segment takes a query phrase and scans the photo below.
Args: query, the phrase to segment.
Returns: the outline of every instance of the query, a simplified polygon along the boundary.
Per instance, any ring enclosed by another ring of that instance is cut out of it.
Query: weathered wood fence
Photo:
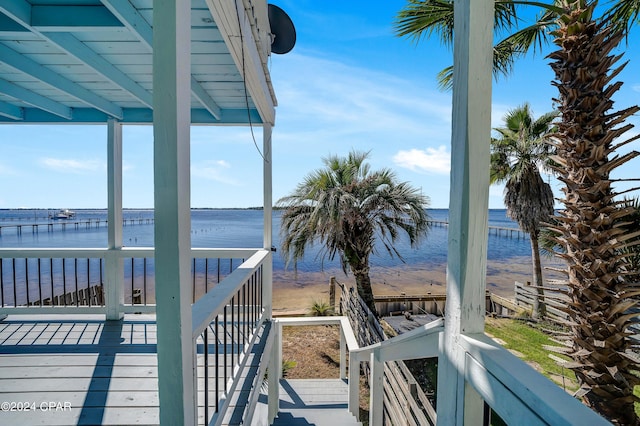
[[[104,294],[103,285],[99,284],[90,287],[77,289],[78,290],[55,296],[52,298],[47,298],[43,299],[42,304],[44,306],[104,306]],[[28,303],[28,306],[40,306],[40,300]]]
[[[567,297],[559,292],[545,286],[544,291],[545,297],[542,299],[546,309],[546,318],[551,321],[564,323],[568,318],[568,314],[560,309],[567,304],[562,301],[568,301]],[[531,312],[533,308],[535,299],[539,297],[537,287],[529,284],[524,284],[519,282],[515,282],[515,299],[516,305],[522,307],[528,311]]]
[[[492,311],[498,315],[508,316],[521,315],[530,315],[533,309],[533,303],[538,294],[536,286],[515,282],[515,301],[499,296],[492,294],[491,297]],[[565,327],[569,319],[569,315],[561,309],[569,300],[566,295],[549,287],[544,287],[544,300],[546,311],[546,315],[545,319],[558,324]],[[636,324],[629,328],[633,334],[632,339],[640,343],[640,325]],[[637,313],[640,317],[640,312]]]
[[[384,410],[384,425],[406,425],[417,426],[435,425],[436,413],[427,396],[423,391],[406,365],[403,361],[385,362],[384,375]],[[340,314],[348,317],[359,345],[363,347],[388,339],[379,322],[353,288],[347,288],[342,284],[338,283],[341,290],[340,302],[339,306]],[[369,377],[367,365],[364,372]]]
[[[388,295],[374,296],[377,311],[380,316],[402,315],[405,312],[409,312],[414,315],[425,314],[431,314],[439,316],[444,316],[446,300],[446,294],[434,294],[429,293],[422,295]],[[487,290],[485,299],[487,312],[491,312],[492,307],[491,300],[491,295]]]

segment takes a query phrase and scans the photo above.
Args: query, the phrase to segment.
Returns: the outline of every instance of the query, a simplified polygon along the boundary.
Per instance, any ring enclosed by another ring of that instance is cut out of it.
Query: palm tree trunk
[[[534,319],[540,319],[546,317],[546,305],[544,299],[543,279],[538,238],[538,231],[530,232],[530,237],[532,253],[533,271],[533,282],[536,287],[538,295],[534,300],[534,303],[532,315]]]
[[[636,358],[628,355],[634,346],[629,328],[636,319],[633,309],[638,305],[636,284],[627,277],[630,268],[629,255],[622,254],[628,230],[619,224],[629,212],[621,210],[609,175],[613,170],[639,154],[633,151],[618,157],[615,153],[616,147],[625,144],[616,140],[632,126],[620,125],[640,108],[634,107],[612,112],[612,96],[620,88],[620,83],[608,83],[621,69],[613,66],[621,57],[611,53],[624,37],[621,33],[612,31],[611,26],[596,23],[592,18],[596,2],[580,0],[565,4],[567,11],[559,22],[559,29],[553,33],[559,49],[549,55],[560,95],[556,101],[562,117],[555,140],[558,178],[565,184],[563,202],[565,206],[559,217],[560,225],[554,228],[561,233],[558,239],[565,249],[558,255],[567,261],[568,295],[570,300],[564,310],[568,313],[572,337],[572,350],[566,354],[573,359],[571,367],[581,387],[576,395],[583,398],[587,404],[617,425],[639,425],[640,421],[635,412],[634,402],[640,401],[633,391],[640,381],[635,374],[639,366]]]
[[[356,281],[358,293],[374,315],[378,318],[378,313],[375,305],[375,301],[371,284],[371,280],[369,274],[369,269],[368,262],[361,262],[357,264],[351,264],[351,269]]]

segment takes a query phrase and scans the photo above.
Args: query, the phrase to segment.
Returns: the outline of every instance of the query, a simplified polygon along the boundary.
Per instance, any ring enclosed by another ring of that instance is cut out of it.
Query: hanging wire
[[[238,24],[239,34],[241,47],[242,65],[242,79],[244,91],[245,104],[246,108],[249,125],[252,139],[256,150],[265,163],[269,163],[266,158],[261,151],[257,143],[254,131],[249,102],[248,91],[246,80],[246,71],[245,60],[244,41],[240,13],[238,7],[237,0],[234,0]],[[268,146],[270,146],[271,140],[271,134],[269,137],[269,142]],[[242,5],[243,9],[244,9],[244,4]]]

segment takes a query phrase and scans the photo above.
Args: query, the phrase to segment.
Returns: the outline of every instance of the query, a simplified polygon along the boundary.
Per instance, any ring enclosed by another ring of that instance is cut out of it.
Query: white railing
[[[198,389],[199,405],[204,406],[203,424],[221,425],[234,393],[243,379],[242,373],[247,366],[253,346],[261,338],[269,339],[260,332],[265,322],[270,320],[271,306],[270,283],[270,260],[271,252],[267,250],[258,250],[250,257],[218,284],[215,291],[208,292],[192,305],[192,333],[194,357],[198,357],[198,346],[202,344],[203,369],[198,368],[195,372],[195,383],[203,383],[202,389]],[[254,384],[248,406],[258,400],[259,387]],[[260,380],[266,369],[266,363],[262,364],[253,380]],[[203,251],[199,254],[210,256],[211,252]],[[214,394],[214,400],[210,403],[209,394]],[[220,390],[220,382],[224,384]],[[203,377],[198,377],[201,372]]]
[[[464,352],[463,376],[466,384],[471,386],[494,411],[509,425],[609,425],[610,423],[518,358],[486,336],[487,335],[462,335],[457,349]],[[444,325],[441,319],[393,338],[370,346],[350,351],[350,372],[349,383],[350,389],[349,410],[357,417],[359,362],[371,362],[369,423],[374,425],[383,424],[383,370],[385,362],[418,358],[442,357]],[[451,398],[456,396],[439,394],[437,398]],[[440,389],[448,388],[445,383],[437,383]],[[457,380],[458,375],[452,375],[449,380]]]
[[[0,314],[108,314],[112,320],[125,313],[155,312],[155,298],[153,294],[153,266],[154,248],[125,248],[112,250],[96,248],[45,248],[41,249],[0,249]],[[259,249],[213,249],[193,248],[192,252],[193,262],[192,272],[194,300],[207,293],[211,286],[208,282],[213,280],[216,285],[243,261],[256,253]],[[89,306],[66,302],[53,306],[53,298],[84,290],[95,285],[103,287],[105,303]],[[218,261],[212,268],[216,272],[216,277],[208,277],[209,265],[198,263],[211,261]],[[82,271],[73,270],[79,263]],[[69,270],[64,272],[65,264]]]
[[[220,424],[239,383],[253,346],[259,338],[263,325],[271,316],[271,282],[272,278],[271,251],[262,249],[198,249],[192,249],[192,283],[195,301],[192,305],[192,322],[193,356],[199,363],[194,372],[194,382],[202,386],[198,391],[198,401],[200,424]],[[146,286],[135,280],[153,280],[153,270],[147,271],[147,265],[153,269],[154,250],[150,248],[125,248],[120,250],[51,248],[47,249],[0,249],[0,259],[10,271],[5,270],[5,285],[10,288],[13,305],[0,306],[0,314],[107,314],[111,311],[117,315],[135,312],[155,312],[155,299],[151,297],[152,303],[147,303]],[[43,306],[43,296],[39,295],[38,306],[14,306],[22,303],[22,298],[17,298],[15,293],[34,291],[34,286],[46,284],[53,296],[53,285],[66,278],[70,292],[86,286],[93,280],[104,285],[105,303],[99,306],[63,305],[59,306]],[[208,267],[203,265],[205,261],[224,259],[223,266],[219,260],[215,266],[216,276],[207,278]],[[65,265],[86,264],[96,265],[92,269],[67,271],[65,278]],[[51,261],[51,266],[40,268],[41,260]],[[267,363],[260,367],[258,377],[263,377]],[[142,289],[139,301],[134,300],[135,291]],[[196,296],[196,282],[201,288]],[[126,275],[124,266],[131,264]],[[123,296],[128,291],[126,303]],[[208,285],[208,278],[215,284]],[[78,275],[84,278],[78,283]],[[41,274],[47,276],[42,280]]]
[[[357,363],[352,363],[354,358],[351,354],[359,348],[348,317],[344,316],[324,316],[320,317],[287,317],[274,319],[275,334],[268,379],[269,387],[269,424],[272,423],[279,409],[279,381],[282,377],[282,330],[284,326],[338,325],[340,329],[340,350],[339,373],[341,379],[349,378],[349,410],[358,418],[359,378],[359,367]],[[347,354],[349,354],[349,373],[347,377]],[[355,398],[355,404],[352,408],[352,398]],[[353,375],[354,369],[358,374]]]
[[[538,425],[611,425],[608,421],[587,407],[511,353],[483,334],[478,335],[461,335],[460,350],[465,351],[464,374],[465,382],[473,387],[484,400],[507,424]]]
[[[383,400],[384,390],[383,386],[384,362],[423,358],[430,358],[437,357],[439,353],[439,337],[443,329],[443,320],[439,319],[430,323],[390,339],[362,348],[350,352],[349,385],[349,411],[358,418],[359,384],[360,362],[370,362],[370,402],[369,423],[374,425],[383,424]]]

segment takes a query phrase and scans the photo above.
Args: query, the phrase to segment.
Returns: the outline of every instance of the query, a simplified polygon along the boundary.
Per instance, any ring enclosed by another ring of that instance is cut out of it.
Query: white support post
[[[339,363],[340,367],[340,379],[347,379],[346,356],[347,349],[346,340],[342,326],[340,326],[340,359]]]
[[[272,266],[273,262],[273,254],[271,250],[273,243],[273,230],[272,209],[273,205],[272,184],[272,125],[266,122],[263,126],[263,216],[264,227],[263,230],[263,247],[271,252],[269,258],[265,260],[263,268],[263,298],[266,318],[271,319],[273,302],[272,303],[273,270]]]
[[[272,182],[272,173],[273,169],[272,164],[272,126],[268,123],[263,124],[263,204],[264,219],[263,241],[265,250],[270,250],[272,246],[272,209],[273,205]]]
[[[122,230],[123,221],[122,208],[122,124],[114,119],[109,119],[107,123],[107,151],[108,195],[108,248],[109,252],[105,260],[105,288],[106,320],[120,320],[124,316],[120,308],[124,301],[123,291],[124,277],[123,259],[119,255],[123,245]]]
[[[276,321],[276,325],[277,329],[276,339],[274,343],[277,348],[276,361],[277,373],[278,380],[283,379],[283,370],[282,366],[283,360],[283,352],[282,348],[283,338],[283,327],[281,322]]]
[[[191,275],[190,264],[191,252],[190,229],[190,101],[191,94],[190,47],[191,2],[180,0],[154,0],[153,5],[153,97],[154,119],[154,175],[156,299],[158,370],[160,414],[160,423],[168,425],[194,425],[197,421],[195,367],[195,350],[192,338],[192,290],[189,284]]]
[[[461,334],[484,332],[486,265],[490,143],[492,48],[493,30],[493,0],[462,0],[454,2],[454,72],[450,204],[449,213],[447,289],[445,332],[441,341],[438,376],[437,425],[481,425],[483,420],[482,401],[476,392],[465,392],[465,354],[459,344]]]
[[[384,398],[383,400],[384,388],[383,384],[384,376],[384,363],[381,359],[381,350],[378,348],[371,353],[370,360],[370,401],[369,424],[374,425],[383,425],[383,410]]]
[[[349,369],[348,373],[349,377],[348,384],[348,408],[350,413],[359,421],[360,417],[359,413],[360,379],[360,362],[356,354],[350,353],[349,358]]]
[[[281,351],[281,332],[280,334],[281,327],[276,323],[274,323],[272,329],[275,334],[270,359],[270,363],[268,367],[268,375],[267,379],[268,383],[268,424],[272,424],[279,411],[279,385],[280,373],[279,364],[281,367],[281,360],[278,359]]]

